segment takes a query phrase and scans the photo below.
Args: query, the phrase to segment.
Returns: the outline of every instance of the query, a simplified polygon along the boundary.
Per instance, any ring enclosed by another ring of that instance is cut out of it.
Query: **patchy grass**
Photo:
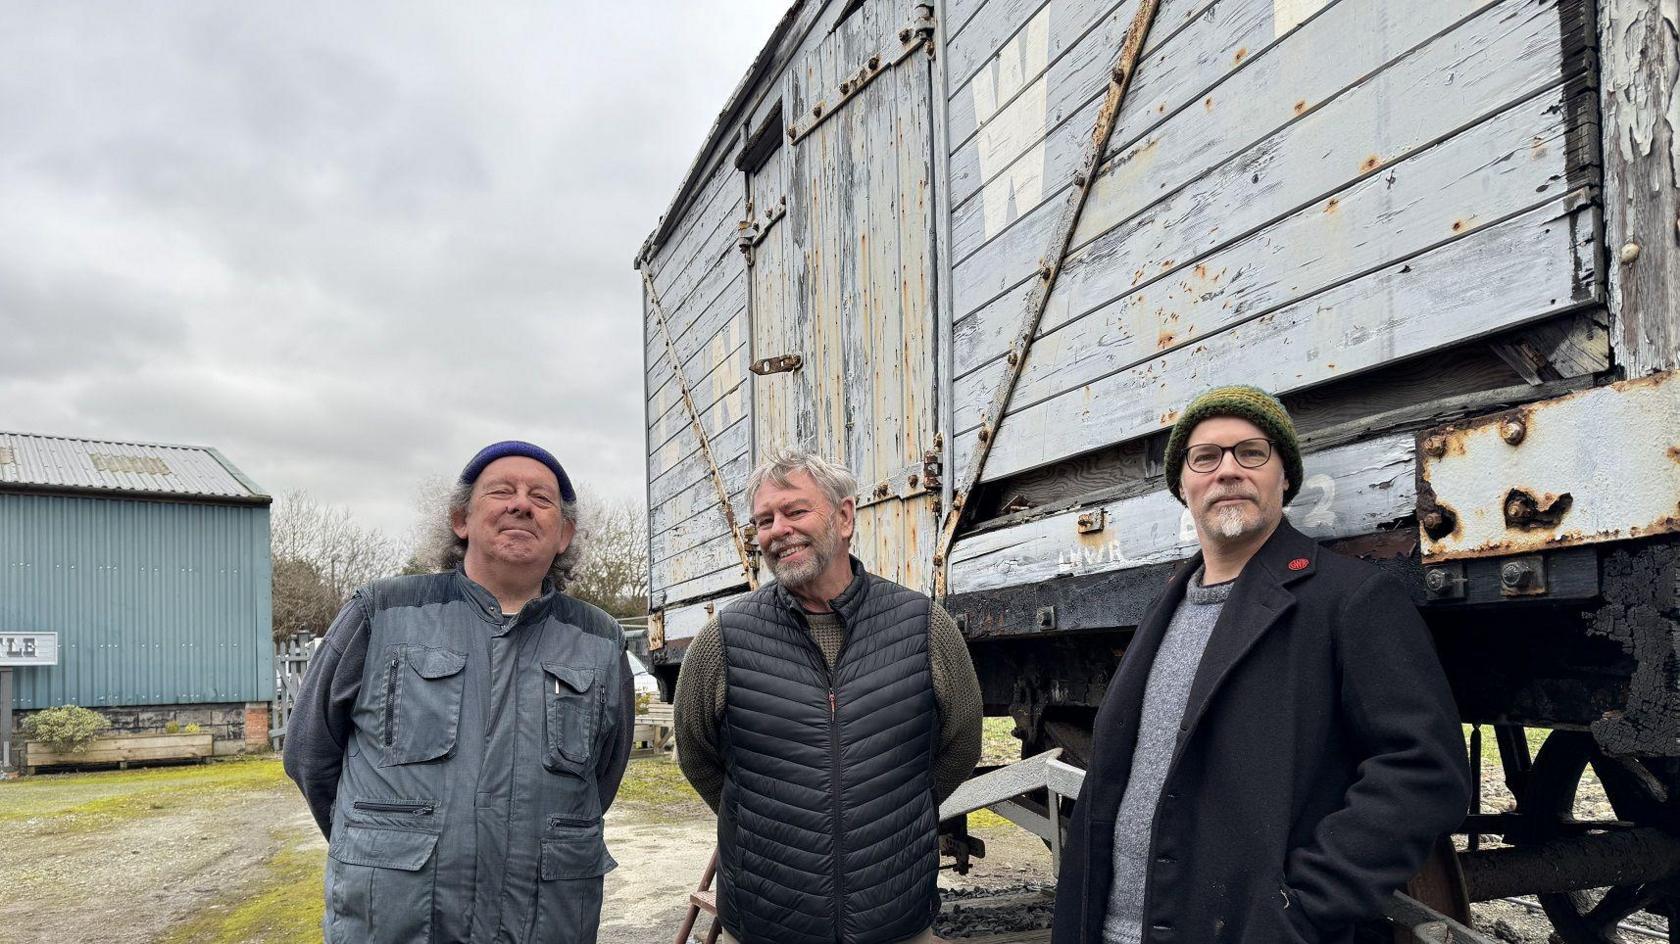
[[[45,835],[84,832],[178,808],[203,804],[218,797],[255,790],[272,789],[288,784],[278,758],[271,757],[233,758],[195,765],[38,776],[0,783],[0,824],[51,820]]]
[[[172,928],[159,944],[319,944],[322,938],[324,857],[318,849],[306,851],[289,845],[265,863],[266,873],[260,881],[239,889],[237,893],[205,909],[187,923]]]
[[[983,722],[980,765],[1008,764],[1021,759],[1021,743],[1013,734],[1015,723],[1012,717],[984,717]]]
[[[626,806],[657,812],[707,812],[708,808],[683,775],[678,765],[670,761],[656,758],[640,758],[630,762],[614,803],[615,809]]]

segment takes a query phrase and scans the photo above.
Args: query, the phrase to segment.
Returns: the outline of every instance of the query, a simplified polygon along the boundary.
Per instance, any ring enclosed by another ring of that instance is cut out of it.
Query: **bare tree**
[[[408,555],[403,549],[377,529],[359,525],[347,508],[321,505],[304,491],[293,491],[275,503],[271,516],[273,631],[276,638],[283,638],[299,632],[324,633],[333,616],[354,590],[374,580],[400,572]]]
[[[629,500],[602,500],[586,493],[580,496],[580,540],[584,541],[582,557],[573,571],[572,584],[566,589],[570,595],[598,606],[613,616],[621,618],[645,615],[647,610],[648,556],[647,513],[640,503]]]

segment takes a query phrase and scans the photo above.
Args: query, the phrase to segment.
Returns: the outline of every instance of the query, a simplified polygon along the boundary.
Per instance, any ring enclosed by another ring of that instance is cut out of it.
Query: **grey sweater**
[[[1113,878],[1103,930],[1104,944],[1139,944],[1152,827],[1160,795],[1174,755],[1178,730],[1187,706],[1189,692],[1207,643],[1231,589],[1231,582],[1203,587],[1200,569],[1186,587],[1186,595],[1175,612],[1150,670],[1141,709],[1138,735],[1129,777],[1116,818],[1113,849]]]

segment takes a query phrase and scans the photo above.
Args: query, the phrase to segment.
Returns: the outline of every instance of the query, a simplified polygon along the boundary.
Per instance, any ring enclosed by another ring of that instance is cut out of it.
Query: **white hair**
[[[794,448],[776,448],[752,471],[747,482],[746,497],[748,508],[752,507],[757,492],[767,481],[785,489],[791,485],[790,477],[800,472],[808,475],[834,507],[838,508],[848,499],[855,498],[858,486],[855,476],[843,466],[814,453]]]

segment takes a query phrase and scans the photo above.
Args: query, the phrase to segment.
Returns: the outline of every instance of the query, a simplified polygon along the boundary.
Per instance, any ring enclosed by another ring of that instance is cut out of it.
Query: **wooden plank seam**
[[[951,508],[947,511],[933,561],[935,597],[943,598],[946,594],[949,554],[969,497],[980,480],[995,434],[1015,389],[1080,218],[1100,167],[1160,0],[1143,0],[1126,34],[1122,47],[1110,72],[1110,80],[1105,101],[1098,114],[1081,170],[1076,173],[1061,219],[1052,234],[1049,247],[1041,263],[1038,283],[1028,298],[1026,310],[1007,357],[1008,368],[977,433],[979,443],[960,488],[953,492]]]
[[[737,553],[749,588],[758,588],[756,570],[751,563],[751,554],[744,535],[737,525],[726,482],[712,452],[709,437],[705,430],[680,361],[678,360],[663,308],[649,270],[644,268],[642,273],[650,307],[655,317],[684,404],[719,500],[719,506]]]

